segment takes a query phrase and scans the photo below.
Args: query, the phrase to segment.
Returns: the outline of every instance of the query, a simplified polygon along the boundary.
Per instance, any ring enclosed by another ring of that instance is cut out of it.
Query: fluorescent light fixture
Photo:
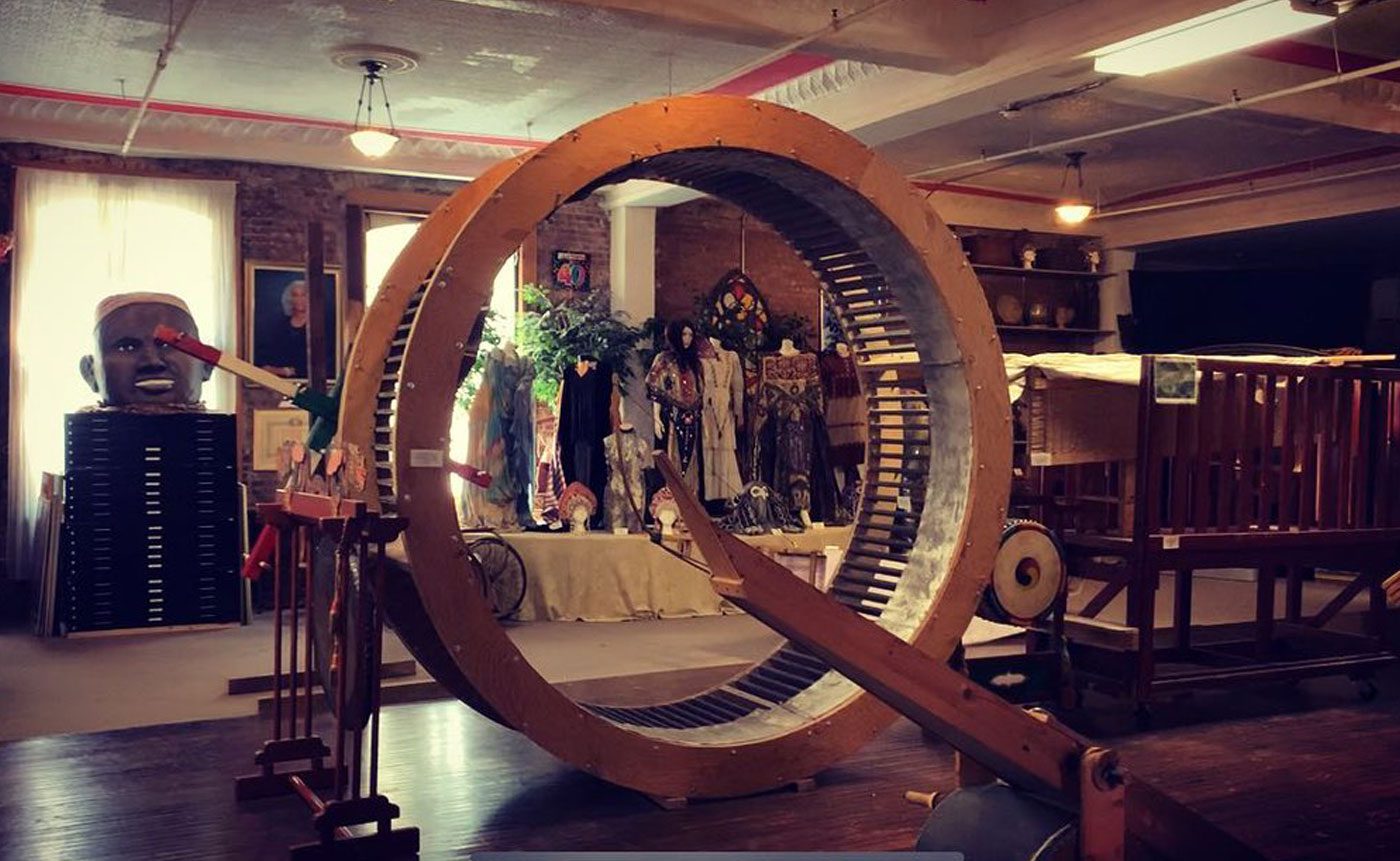
[[[347,135],[350,141],[358,151],[370,158],[379,158],[387,154],[395,145],[399,139],[396,135],[377,129],[362,129]]]
[[[1095,70],[1102,73],[1136,76],[1146,75],[1229,53],[1319,26],[1329,19],[1319,14],[1295,10],[1288,0],[1248,0],[1090,52],[1095,59]]]
[[[1054,213],[1058,222],[1068,225],[1076,225],[1081,224],[1089,218],[1093,210],[1091,205],[1079,202],[1066,202],[1056,206]]]

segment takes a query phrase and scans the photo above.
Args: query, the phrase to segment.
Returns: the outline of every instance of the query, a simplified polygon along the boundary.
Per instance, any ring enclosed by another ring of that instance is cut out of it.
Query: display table
[[[517,617],[520,621],[618,621],[632,619],[679,618],[742,612],[712,590],[706,573],[652,543],[647,535],[514,533],[501,535],[521,556],[527,571],[527,590]],[[752,544],[777,555],[819,553],[830,544],[844,549],[851,535],[851,527],[826,527],[795,534],[743,537]],[[696,558],[696,553],[687,541],[668,541],[668,547]]]

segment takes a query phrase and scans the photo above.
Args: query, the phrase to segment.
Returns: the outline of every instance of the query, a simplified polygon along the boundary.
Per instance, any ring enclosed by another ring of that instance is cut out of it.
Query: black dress
[[[590,522],[592,529],[601,527],[603,520],[602,501],[605,497],[608,477],[606,461],[605,441],[611,432],[611,412],[613,385],[613,371],[607,363],[599,363],[581,376],[576,365],[570,367],[564,374],[560,407],[558,435],[561,467],[565,482],[577,481],[588,487],[599,501],[598,509]]]
[[[294,327],[287,318],[282,318],[273,325],[268,326],[266,330],[258,333],[258,343],[256,351],[257,365],[292,368],[292,378],[306,378],[308,374],[308,326]],[[334,377],[335,371],[334,366],[328,366],[328,374]]]

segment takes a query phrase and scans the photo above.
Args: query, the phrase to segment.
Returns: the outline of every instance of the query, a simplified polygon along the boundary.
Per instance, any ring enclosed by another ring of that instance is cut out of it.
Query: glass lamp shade
[[[353,146],[364,155],[370,158],[378,158],[387,154],[395,145],[399,139],[396,135],[377,129],[361,129],[351,133],[348,137]]]
[[[1083,223],[1092,213],[1093,209],[1091,205],[1076,201],[1067,201],[1056,206],[1054,211],[1056,219],[1062,224],[1075,225]]]

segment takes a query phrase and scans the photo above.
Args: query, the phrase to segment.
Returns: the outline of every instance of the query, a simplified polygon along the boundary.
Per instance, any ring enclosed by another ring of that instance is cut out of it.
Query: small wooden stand
[[[385,575],[385,545],[402,533],[407,521],[368,512],[360,500],[339,500],[323,495],[282,491],[279,502],[258,505],[262,521],[277,531],[273,570],[274,584],[273,735],[253,757],[261,772],[235,779],[235,795],[239,801],[296,793],[311,809],[319,841],[290,848],[295,861],[329,859],[414,858],[419,850],[419,829],[391,827],[400,809],[377,791],[383,617],[378,600]],[[335,752],[312,730],[313,628],[316,613],[332,613],[332,627],[342,632],[353,630],[367,647],[363,656],[369,696],[369,763],[365,768],[364,724],[346,721],[350,637],[333,635],[331,667],[342,675],[335,687]],[[328,535],[337,541],[335,602],[328,608],[314,607],[311,550],[318,535]],[[289,610],[288,686],[283,687],[283,578],[287,581]],[[358,563],[358,584],[351,584],[351,554]],[[350,589],[357,589],[354,617],[348,615]],[[352,826],[375,824],[371,833],[354,834]],[[324,800],[316,791],[332,789],[331,800]],[[285,763],[302,763],[304,767],[278,770]],[[299,635],[306,640],[299,653]]]

